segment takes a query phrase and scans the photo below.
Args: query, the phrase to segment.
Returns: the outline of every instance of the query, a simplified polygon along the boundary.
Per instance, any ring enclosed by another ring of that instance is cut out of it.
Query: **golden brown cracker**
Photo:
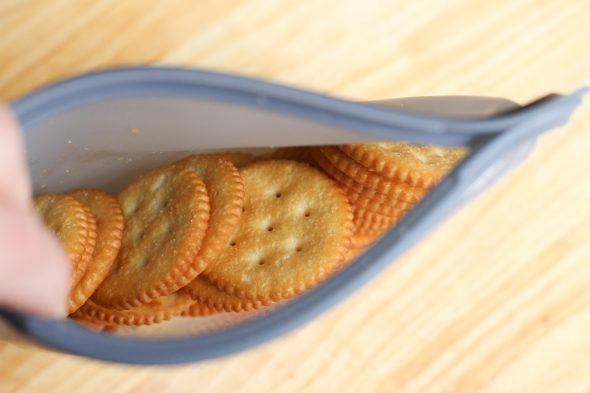
[[[397,142],[386,142],[384,143],[341,145],[340,149],[348,156],[362,166],[376,172],[385,177],[405,182],[413,186],[430,188],[449,172],[468,154],[466,148],[452,148],[436,146],[428,146]]]
[[[264,301],[252,300],[245,298],[241,298],[224,292],[219,289],[202,276],[199,276],[181,290],[191,295],[193,299],[206,306],[212,309],[220,311],[230,311],[237,312],[254,310],[273,303],[270,301]]]
[[[203,243],[194,263],[196,274],[200,274],[206,267],[216,261],[223,247],[227,245],[229,239],[238,223],[242,211],[244,198],[244,189],[242,179],[236,167],[229,161],[214,155],[192,155],[178,162],[177,165],[187,167],[203,181],[207,189],[210,205],[210,216],[206,233]]]
[[[241,171],[245,192],[244,211],[232,239],[220,257],[223,262],[215,265],[202,274],[223,291],[236,296],[256,300],[279,300],[299,294],[324,278],[341,264],[348,250],[353,228],[351,209],[343,191],[330,179],[320,172],[304,164],[292,161],[279,160],[257,162],[246,167]]]
[[[135,326],[148,325],[161,322],[172,318],[186,312],[193,303],[192,299],[188,295],[181,293],[173,293],[168,295],[158,298],[148,303],[125,310],[120,310],[103,307],[89,300],[71,316],[75,319],[80,319],[97,323],[103,323],[107,325],[122,325]]]
[[[96,246],[85,272],[78,284],[71,290],[69,301],[69,313],[73,312],[86,301],[105,278],[117,256],[120,247],[123,230],[123,214],[120,206],[115,198],[104,192],[93,189],[78,189],[67,194],[87,207],[96,219],[97,227]]]
[[[128,309],[151,301],[174,292],[189,283],[197,274],[194,264],[206,232],[210,210],[206,187],[196,174],[184,167],[173,165],[155,169],[141,176],[124,189],[118,197],[124,215],[125,229],[119,254],[109,274],[95,292],[91,298],[96,304],[112,308]]]
[[[382,199],[388,199],[392,198],[399,201],[411,203],[416,203],[424,196],[427,191],[426,189],[411,186],[407,184],[390,180],[382,177],[375,173],[370,173],[353,161],[345,157],[345,155],[333,147],[313,148],[312,153],[317,164],[330,176],[336,180],[347,189],[352,190],[369,198]],[[326,153],[335,159],[339,159],[342,168],[347,169],[349,165],[353,168],[348,172],[357,174],[357,177],[353,177],[347,173],[338,168],[327,158]]]
[[[35,197],[33,202],[36,212],[45,224],[57,237],[64,248],[69,258],[72,268],[72,285],[76,285],[85,272],[89,256],[93,254],[93,243],[96,238],[96,223],[93,217],[83,205],[70,196],[59,194],[48,194]]]

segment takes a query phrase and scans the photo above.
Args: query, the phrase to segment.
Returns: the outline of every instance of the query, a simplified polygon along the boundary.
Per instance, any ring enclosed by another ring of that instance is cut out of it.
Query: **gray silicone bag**
[[[565,123],[585,92],[581,90],[566,96],[551,95],[521,108],[505,99],[478,97],[429,97],[400,99],[370,103],[355,103],[291,88],[239,77],[192,70],[165,68],[128,68],[88,74],[46,87],[13,104],[25,131],[29,162],[35,193],[58,192],[76,187],[89,186],[116,192],[132,178],[146,169],[195,151],[260,148],[295,145],[336,144],[391,140],[441,145],[466,145],[472,153],[392,230],[353,263],[313,290],[289,302],[262,312],[219,316],[197,321],[177,320],[147,328],[126,329],[115,335],[96,333],[69,321],[46,320],[0,308],[0,316],[26,337],[57,350],[111,361],[146,364],[178,363],[212,358],[249,348],[294,329],[341,301],[378,274],[459,205],[475,195],[525,157],[537,135]]]

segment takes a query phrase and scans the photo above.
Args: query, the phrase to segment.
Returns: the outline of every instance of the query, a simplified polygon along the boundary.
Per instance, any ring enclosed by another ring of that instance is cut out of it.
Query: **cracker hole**
[[[280,198],[282,197],[282,193],[280,192],[276,192],[275,195],[276,198]]]
[[[298,246],[295,251],[297,252],[301,252],[303,250],[301,246]]]
[[[229,245],[232,247],[234,247],[238,244],[237,243],[235,240],[231,240],[233,241],[230,241]]]
[[[246,211],[244,207],[242,207],[242,213],[244,213]]]
[[[264,259],[262,259],[258,261],[258,265],[261,266],[265,265],[265,263],[266,263]]]
[[[267,231],[270,232],[272,232],[274,229],[275,228],[271,225],[267,227]]]
[[[310,215],[311,215],[309,211],[305,211],[304,213],[304,217],[310,217]]]

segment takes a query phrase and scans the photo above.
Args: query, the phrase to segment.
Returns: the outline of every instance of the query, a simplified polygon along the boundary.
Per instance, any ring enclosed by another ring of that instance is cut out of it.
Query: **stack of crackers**
[[[384,143],[331,146],[312,148],[312,156],[319,167],[339,183],[346,194],[353,210],[355,232],[352,243],[357,247],[365,247],[373,242],[396,224],[466,155],[467,151],[463,148],[447,148],[406,144],[406,143]]]
[[[40,195],[34,198],[34,206],[46,225],[60,240],[71,261],[72,277],[68,309],[72,318],[89,326],[110,329],[122,325],[140,325],[156,323],[177,316],[199,316],[222,312],[250,311],[293,297],[317,285],[352,260],[362,249],[388,230],[463,157],[464,152],[457,149],[430,148],[391,143],[375,145],[355,145],[280,149],[270,156],[256,157],[240,152],[193,155],[171,164],[151,170],[130,183],[116,198],[100,190],[82,189],[63,194]]]

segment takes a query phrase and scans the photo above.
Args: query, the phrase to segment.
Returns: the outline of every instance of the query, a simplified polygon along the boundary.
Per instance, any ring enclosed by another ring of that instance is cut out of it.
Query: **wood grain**
[[[0,392],[58,391],[63,392],[300,392],[590,392],[590,158],[590,106],[585,104],[566,127],[542,138],[532,158],[516,172],[459,213],[366,288],[322,318],[291,335],[260,348],[231,357],[201,364],[170,368],[142,368],[105,364],[4,342],[0,344]],[[524,102],[552,91],[567,91],[590,81],[590,3],[586,1],[480,0],[418,1],[224,1],[4,0],[0,5],[0,99],[11,100],[52,80],[90,70],[123,64],[161,64],[195,66],[253,76],[361,100],[421,95],[466,94],[501,96]]]

